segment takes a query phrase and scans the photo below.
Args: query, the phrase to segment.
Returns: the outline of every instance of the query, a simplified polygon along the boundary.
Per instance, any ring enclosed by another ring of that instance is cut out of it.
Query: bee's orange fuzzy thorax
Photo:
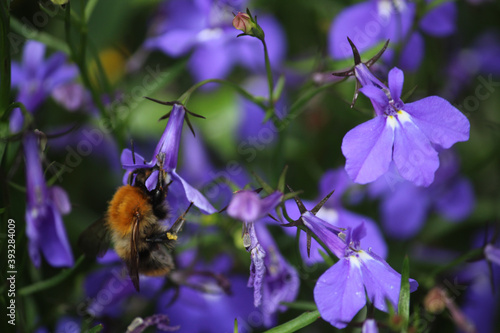
[[[126,185],[119,188],[113,197],[109,205],[107,215],[108,213],[108,223],[112,231],[121,233],[122,237],[131,232],[132,225],[135,220],[138,213],[141,219],[149,212],[149,203],[147,198],[140,188],[128,185]]]

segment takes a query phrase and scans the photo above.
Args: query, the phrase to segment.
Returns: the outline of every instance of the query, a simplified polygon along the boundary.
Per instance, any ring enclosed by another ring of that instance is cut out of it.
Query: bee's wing
[[[110,237],[105,218],[102,218],[96,221],[85,230],[82,233],[79,237],[78,242],[78,247],[82,249],[86,256],[94,258],[95,257],[101,257],[105,254],[109,247],[110,243]]]
[[[135,216],[134,223],[132,227],[131,240],[130,260],[128,262],[128,268],[130,277],[135,288],[138,292],[140,291],[139,282],[139,255],[137,249],[137,240],[139,239],[140,235],[139,236],[140,230],[139,226],[140,222],[140,216]]]

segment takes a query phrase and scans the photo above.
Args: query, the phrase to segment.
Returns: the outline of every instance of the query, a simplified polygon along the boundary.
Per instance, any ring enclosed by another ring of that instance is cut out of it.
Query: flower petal
[[[410,114],[413,122],[428,138],[432,142],[441,146],[446,149],[451,147],[455,143],[459,141],[467,141],[469,138],[470,124],[467,118],[456,108],[447,101],[442,98],[435,96],[431,96],[415,102],[405,104],[405,111]]]
[[[431,204],[430,197],[420,188],[409,182],[405,182],[397,185],[394,192],[392,191],[385,195],[381,203],[381,215],[385,233],[391,237],[399,239],[406,239],[415,235],[420,230],[424,223],[428,213]]]
[[[185,196],[188,201],[191,202],[205,214],[212,214],[217,211],[200,192],[189,184],[182,178],[173,170],[171,175],[174,181],[176,180],[180,182],[185,192]]]
[[[436,198],[435,207],[444,217],[453,222],[457,222],[466,218],[472,211],[474,207],[474,191],[471,182],[465,178],[454,179],[452,184]]]
[[[325,272],[319,278],[314,289],[314,299],[322,318],[327,321],[332,325],[340,329],[346,327],[359,310],[366,304],[366,298],[359,266],[352,265],[350,259],[342,258]]]
[[[346,37],[350,37],[356,46],[358,50],[362,53],[377,43],[383,37],[381,26],[377,26],[379,32],[369,37],[364,32],[369,23],[376,22],[372,16],[375,12],[375,19],[378,19],[376,4],[374,1],[366,1],[346,8],[337,15],[332,24],[329,31],[329,54],[335,59],[344,59],[352,56],[352,49]]]
[[[393,158],[398,171],[402,177],[413,182],[416,186],[428,186],[434,181],[434,174],[439,166],[438,154],[432,146],[427,138],[413,122],[406,112],[400,111],[398,113],[394,136],[394,149]]]
[[[393,269],[384,261],[373,254],[362,251],[357,253],[359,257],[351,257],[351,261],[356,260],[360,263],[360,266],[364,284],[368,297],[377,309],[385,312],[389,311],[386,304],[386,299],[390,301],[395,308],[397,308],[399,298],[401,279],[401,275]],[[418,283],[410,278],[410,291],[416,290]]]
[[[454,33],[456,29],[457,9],[456,4],[451,2],[447,2],[438,6],[432,10],[422,17],[419,23],[420,28],[425,32],[430,35],[437,37],[443,37],[448,36]]]
[[[166,54],[172,57],[177,57],[181,56],[185,54],[195,45],[196,41],[196,35],[198,31],[194,30],[186,29],[179,29],[175,30],[172,30],[159,36],[150,38],[145,41],[144,46],[147,49],[158,49],[162,51]]]
[[[404,81],[404,75],[403,71],[396,67],[395,67],[390,70],[390,71],[388,75],[388,82],[391,95],[395,102],[396,101],[400,100],[401,95]]]
[[[234,194],[227,208],[228,215],[234,218],[243,222],[253,222],[259,218],[260,213],[261,209],[260,204],[261,204],[261,200],[256,192],[247,190],[243,190]]]
[[[362,124],[349,131],[345,136],[342,143],[342,151],[346,159],[346,164],[345,168],[350,177],[357,183],[364,184],[374,181],[388,170],[392,157],[392,149],[394,137],[393,128],[386,123],[386,118],[382,116],[378,116]]]
[[[41,238],[40,246],[45,258],[50,265],[56,267],[68,267],[73,265],[74,261],[72,252],[61,216],[54,206],[48,204],[46,212],[47,214],[41,221],[40,226],[38,229],[40,240]]]
[[[45,53],[45,44],[37,41],[30,40],[26,42],[23,52],[22,66],[25,71],[25,76],[32,78],[36,77],[36,73],[41,69]]]

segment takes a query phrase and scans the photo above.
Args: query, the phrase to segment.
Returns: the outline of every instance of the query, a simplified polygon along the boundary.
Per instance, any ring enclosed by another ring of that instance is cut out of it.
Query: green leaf
[[[93,327],[88,330],[88,333],[97,333],[101,332],[103,328],[102,324],[99,324]]]
[[[237,318],[235,318],[234,323],[234,333],[238,333],[238,325]]]
[[[291,309],[303,310],[308,311],[313,311],[317,310],[317,307],[315,303],[314,302],[302,301],[296,301],[294,302],[283,302],[279,303]]]
[[[282,193],[286,192],[285,191],[285,184],[286,174],[288,169],[288,165],[285,165],[285,166],[280,176],[278,183],[278,187],[277,189]]]
[[[27,39],[36,40],[52,48],[63,52],[69,55],[70,51],[67,45],[62,41],[44,32],[38,30],[31,26],[25,24],[20,21],[14,17],[11,17],[10,27],[14,31],[22,36]]]
[[[89,0],[86,5],[84,15],[85,13],[85,19],[87,23],[89,20],[96,5],[98,1],[96,0]]]
[[[319,319],[320,315],[318,310],[307,312],[303,313],[297,317],[281,325],[275,327],[269,330],[265,331],[265,333],[286,333],[295,332],[304,327],[309,325]]]
[[[253,176],[255,177],[257,181],[267,194],[270,194],[274,192],[274,189],[269,185],[259,176],[254,172],[252,171]]]
[[[278,101],[280,97],[284,87],[285,83],[285,79],[284,75],[281,75],[278,80],[274,88],[273,95],[274,102]]]
[[[409,273],[410,270],[409,265],[409,261],[408,256],[405,256],[403,263],[401,278],[401,285],[399,297],[398,308],[398,313],[403,320],[401,332],[407,332],[409,317],[410,294]]]

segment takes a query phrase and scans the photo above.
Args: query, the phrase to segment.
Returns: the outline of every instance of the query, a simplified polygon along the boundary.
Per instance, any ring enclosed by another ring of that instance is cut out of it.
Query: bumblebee
[[[139,291],[139,274],[151,276],[169,275],[175,268],[172,252],[176,244],[177,235],[181,230],[185,220],[185,216],[191,207],[192,202],[187,209],[168,230],[160,221],[166,218],[168,214],[166,199],[168,189],[167,174],[163,169],[164,154],[159,154],[157,166],[150,168],[140,168],[130,172],[128,185],[120,186],[109,203],[105,217],[97,221],[82,233],[78,241],[80,247],[87,256],[93,257],[98,256],[102,257],[112,242],[116,252],[127,266],[129,275],[136,290]],[[150,191],[146,185],[146,181],[156,170],[158,174],[158,181],[155,188]]]

